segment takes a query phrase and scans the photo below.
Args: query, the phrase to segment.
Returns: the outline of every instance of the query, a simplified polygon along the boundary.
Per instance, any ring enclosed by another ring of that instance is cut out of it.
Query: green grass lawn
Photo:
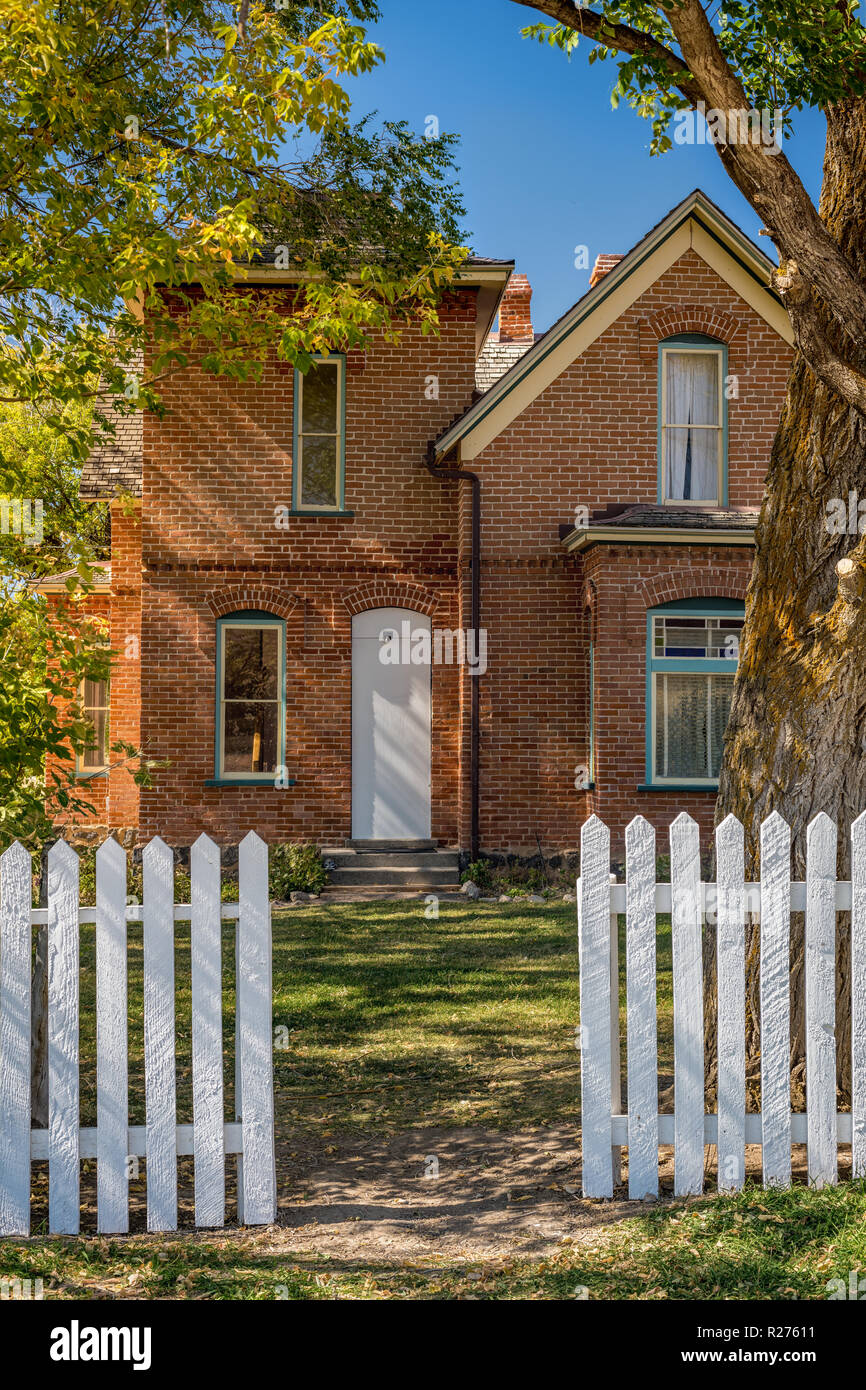
[[[279,1128],[379,1129],[388,1126],[480,1123],[512,1127],[577,1117],[580,1055],[574,1046],[579,1013],[575,910],[564,903],[553,906],[440,904],[438,920],[427,919],[424,901],[313,907],[273,914],[273,1004],[276,1107]],[[96,1123],[94,927],[81,928],[81,1123]],[[144,1124],[142,933],[140,924],[129,924],[129,1028],[130,1124]],[[189,927],[176,924],[176,1012],[178,1121],[192,1121]],[[226,923],[223,931],[225,1118],[233,1117],[234,1053],[234,926]]]
[[[860,1182],[818,1192],[802,1187],[767,1193],[751,1184],[739,1195],[667,1204],[641,1216],[598,1229],[585,1245],[566,1245],[549,1259],[450,1263],[424,1261],[398,1267],[383,1261],[337,1261],[313,1254],[281,1253],[272,1233],[113,1238],[0,1243],[2,1277],[44,1278],[46,1298],[201,1298],[221,1300],[328,1299],[574,1299],[827,1300],[831,1279],[841,1279],[847,1289],[851,1271],[866,1272],[866,1184]]]
[[[424,919],[424,902],[315,908],[275,921],[274,1022],[286,1029],[287,1050],[276,1052],[276,1082],[283,1124],[348,1129],[393,1128],[423,1124],[516,1127],[577,1118],[580,1056],[575,1047],[578,1001],[575,912],[565,904],[549,907],[440,904],[438,921]]]
[[[424,902],[320,906],[274,914],[274,1024],[278,1163],[296,1145],[327,1152],[332,1134],[387,1135],[422,1126],[512,1131],[544,1125],[576,1125],[579,1116],[578,989],[574,907],[563,903],[541,907],[518,901],[504,905],[441,903],[437,920],[426,918]],[[826,1298],[828,1280],[866,1267],[866,1185],[860,1183],[818,1193],[804,1188],[768,1193],[752,1186],[738,1196],[659,1205],[582,1233],[545,1260],[403,1262],[330,1259],[316,1251],[314,1227],[304,1231],[310,1249],[285,1251],[283,1231],[188,1232],[170,1237],[47,1239],[0,1242],[0,1278],[44,1278],[46,1298],[173,1297],[218,1299],[429,1298],[629,1298]],[[179,927],[176,963],[179,1120],[191,1120],[188,928]],[[82,930],[82,1122],[95,1123],[93,933]],[[141,930],[130,930],[130,1035],[131,1123],[143,1123]],[[660,1072],[671,1066],[670,930],[659,924]],[[226,1117],[233,1115],[233,929],[225,932]],[[130,1188],[140,1218],[144,1179]],[[83,1184],[93,1194],[92,1163]]]
[[[510,1128],[576,1119],[579,1112],[579,1053],[574,1045],[580,1009],[574,905],[560,903],[539,907],[517,899],[513,904],[440,903],[438,919],[427,919],[424,901],[318,906],[273,914],[273,973],[277,1115],[279,1127],[360,1129],[473,1123]],[[176,1014],[178,1121],[192,1122],[190,960],[188,924],[176,924]],[[141,925],[129,925],[129,1040],[130,1124],[144,1124],[144,1089]],[[82,1124],[96,1123],[94,927],[81,928]],[[234,926],[226,923],[223,931],[225,1118],[234,1116]],[[659,1063],[663,1073],[672,1067],[670,926],[661,918],[658,941]],[[625,929],[621,918],[620,942],[622,1041],[625,1056]]]

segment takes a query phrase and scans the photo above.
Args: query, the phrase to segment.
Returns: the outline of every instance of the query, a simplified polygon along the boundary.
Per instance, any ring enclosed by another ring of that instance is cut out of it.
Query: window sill
[[[719,510],[728,508],[728,502],[715,499],[679,499],[666,497],[658,501],[658,506],[674,509],[689,509],[698,510],[703,508]]]
[[[687,792],[708,793],[714,796],[718,794],[718,784],[704,784],[676,783],[672,782],[661,784],[641,784],[635,789],[639,792],[660,793],[669,792],[680,793]]]
[[[288,513],[289,516],[296,517],[344,519],[349,519],[354,518],[355,513],[351,510],[339,509],[324,509],[320,510],[314,509],[299,509],[293,508]]]
[[[269,787],[274,790],[283,790],[296,784],[296,778],[286,778],[286,787],[276,787],[274,777],[267,777],[263,778],[218,778],[206,779],[204,786],[209,787]]]

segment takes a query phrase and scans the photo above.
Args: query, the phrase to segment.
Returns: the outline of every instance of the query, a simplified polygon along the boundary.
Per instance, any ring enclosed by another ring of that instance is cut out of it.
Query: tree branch
[[[685,62],[670,49],[650,36],[627,25],[615,23],[571,0],[512,0],[517,4],[540,12],[593,41],[632,56],[642,56],[664,65],[671,75],[672,84],[694,105],[703,95],[699,85],[695,83]]]
[[[866,415],[866,378],[834,349],[824,333],[821,313],[810,290],[820,298],[824,311],[856,345],[866,339],[866,287],[825,225],[796,172],[782,152],[771,154],[763,144],[740,141],[716,144],[716,151],[729,176],[762,219],[780,255],[780,262],[797,276],[797,289],[777,277],[777,286],[791,315],[797,348],[817,377],[851,406]],[[656,64],[663,63],[671,76],[671,85],[695,107],[700,100],[707,110],[739,113],[750,109],[745,89],[723,54],[700,0],[681,0],[671,8],[655,5],[672,29],[683,57],[640,30],[611,22],[574,0],[511,0],[517,4],[542,13],[595,42],[630,56],[641,55]]]
[[[826,310],[855,342],[866,337],[866,289],[822,221],[804,186],[783,153],[769,154],[764,146],[747,141],[717,146],[728,173],[766,224],[783,260],[793,260],[824,303]],[[688,65],[709,108],[724,111],[744,111],[749,108],[745,90],[725,59],[699,0],[681,0],[673,9],[661,11],[666,15]]]

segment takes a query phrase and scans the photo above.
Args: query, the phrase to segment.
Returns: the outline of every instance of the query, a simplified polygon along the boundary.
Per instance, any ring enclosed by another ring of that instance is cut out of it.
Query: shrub
[[[270,847],[270,897],[276,899],[287,899],[292,890],[318,894],[324,888],[328,880],[328,874],[317,846],[309,844],[282,844]]]
[[[491,890],[494,884],[492,865],[487,860],[477,860],[469,863],[461,875],[460,883],[473,882],[482,890]]]

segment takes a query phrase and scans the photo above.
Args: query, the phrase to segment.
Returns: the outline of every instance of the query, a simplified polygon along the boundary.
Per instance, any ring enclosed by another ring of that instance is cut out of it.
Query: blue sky
[[[698,185],[752,238],[757,238],[759,220],[724,172],[712,146],[677,146],[661,157],[649,157],[650,126],[623,104],[613,112],[609,94],[617,73],[613,62],[587,64],[588,44],[568,61],[561,52],[520,37],[520,28],[544,17],[509,0],[379,0],[383,20],[370,32],[388,55],[385,65],[351,85],[357,114],[376,108],[383,119],[405,119],[421,132],[428,115],[436,115],[442,128],[462,136],[457,156],[472,248],[481,254],[514,258],[533,285],[533,318],[536,331],[545,329],[588,288],[588,272],[574,269],[574,247],[586,244],[591,265],[599,252],[626,252],[679,200]],[[824,145],[824,120],[816,111],[797,117],[795,136],[784,147],[813,197],[818,196]]]

